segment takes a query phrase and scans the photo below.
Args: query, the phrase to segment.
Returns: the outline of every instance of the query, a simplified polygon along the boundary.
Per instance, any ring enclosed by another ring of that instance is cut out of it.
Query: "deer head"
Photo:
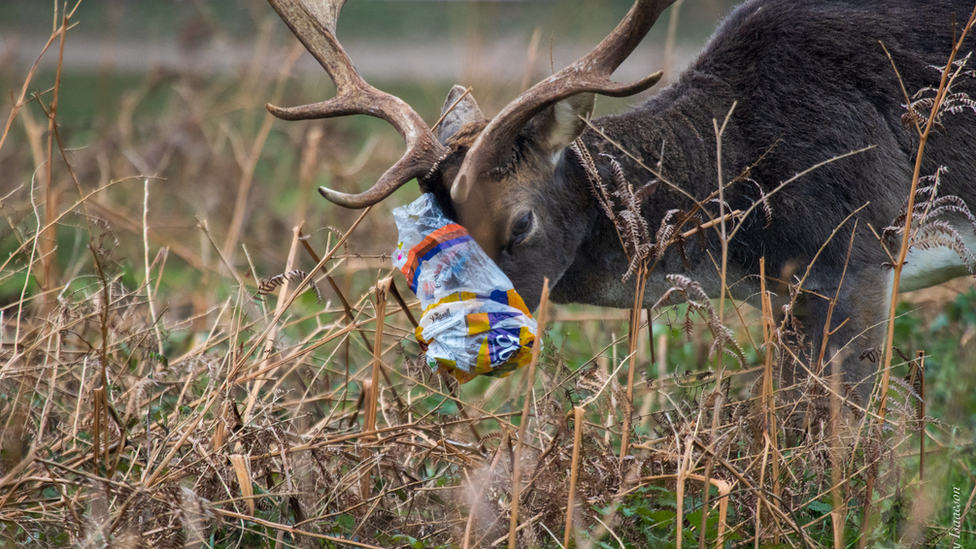
[[[352,63],[335,37],[336,22],[344,0],[269,0],[272,6],[336,83],[337,96],[325,102],[293,108],[267,107],[277,117],[292,120],[366,114],[389,121],[408,144],[406,154],[370,189],[355,196],[320,187],[323,196],[337,205],[358,209],[377,203],[414,177],[425,190],[435,193],[445,210],[470,231],[483,250],[504,270],[530,307],[537,305],[544,275],[557,282],[572,262],[575,251],[585,235],[587,198],[567,186],[567,168],[558,162],[564,150],[583,132],[594,105],[594,94],[621,97],[636,94],[654,85],[661,77],[660,71],[634,83],[616,83],[609,77],[634,50],[666,7],[675,0],[637,0],[619,25],[587,55],[518,96],[491,121],[485,120],[475,101],[456,86],[447,98],[443,120],[436,136],[406,103],[367,84],[353,68]]]

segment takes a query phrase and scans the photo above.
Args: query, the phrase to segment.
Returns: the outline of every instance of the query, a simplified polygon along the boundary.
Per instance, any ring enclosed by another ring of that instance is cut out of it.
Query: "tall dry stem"
[[[976,7],[972,13],[958,39],[953,45],[949,58],[943,71],[936,97],[924,128],[920,132],[912,180],[906,208],[907,213],[904,230],[898,257],[893,269],[893,278],[887,330],[879,409],[880,422],[884,420],[893,352],[894,324],[899,286],[911,239],[911,233],[914,208],[926,144],[943,103],[946,92],[952,81],[962,70],[962,66],[954,70],[954,62],[965,38],[976,20]]]
[[[966,37],[976,20],[976,6],[958,38],[953,45],[947,62],[943,70],[939,86],[924,128],[919,130],[919,143],[917,149],[913,174],[906,209],[905,224],[900,248],[894,267],[886,337],[882,365],[878,425],[880,429],[885,420],[887,399],[893,355],[894,323],[901,276],[911,240],[913,214],[923,159],[927,142],[953,79],[961,73],[962,67],[955,68],[955,59]],[[873,479],[869,477],[866,489],[866,497],[859,544],[859,549],[865,549],[872,517]],[[906,99],[911,106],[910,98]]]
[[[771,461],[773,490],[773,505],[779,505],[781,495],[780,474],[780,464],[781,456],[779,451],[777,414],[775,402],[774,372],[773,368],[774,352],[776,345],[774,338],[775,330],[775,321],[772,307],[771,292],[767,290],[766,279],[765,258],[761,258],[760,263],[760,282],[764,357],[762,395],[761,407],[763,423],[763,434],[765,439],[764,460],[770,448],[774,455]],[[759,543],[761,513],[757,512],[756,533],[756,547]],[[779,545],[779,531],[773,535],[773,545]],[[761,504],[757,500],[757,509],[761,509]]]
[[[57,224],[52,221],[57,218],[59,213],[58,194],[53,177],[54,147],[57,131],[57,115],[61,83],[66,36],[67,32],[60,32],[58,59],[51,102],[45,110],[48,124],[46,147],[46,162],[42,173],[45,181],[45,208],[44,225],[49,228],[43,233],[39,233],[43,283],[44,289],[52,289],[57,275],[57,265],[55,252],[57,247]],[[42,309],[43,313],[47,313],[52,309],[54,297],[52,294],[46,294]],[[68,29],[70,21],[70,13],[62,13],[61,28]]]
[[[643,310],[643,303],[648,273],[647,257],[639,263],[636,278],[634,303],[630,313],[628,340],[628,352],[629,356],[626,395],[626,401],[624,405],[624,414],[621,433],[620,458],[621,475],[625,474],[622,468],[629,450],[629,441],[632,424],[634,404],[634,382],[636,366],[637,352],[641,327],[641,317]],[[650,317],[648,317],[648,333],[652,334]],[[621,491],[625,485],[621,483]]]
[[[236,253],[236,249],[244,223],[248,198],[256,167],[260,158],[275,118],[269,112],[265,112],[260,129],[247,157],[240,160],[242,173],[236,193],[236,200],[229,229],[222,250],[232,264]],[[272,97],[271,104],[279,104],[287,78],[304,49],[300,44],[296,44],[290,51],[279,72]]]
[[[376,426],[380,374],[382,367],[383,339],[387,300],[390,287],[393,281],[392,277],[386,277],[378,282],[376,286],[376,328],[374,340],[373,359],[371,370],[370,388],[367,392],[366,415],[364,430],[369,431],[375,430]]]
[[[549,291],[549,278],[544,278],[542,291],[537,316],[537,336],[533,344],[531,360],[525,375],[526,383],[526,390],[518,432],[518,438],[514,457],[512,483],[512,493],[508,542],[509,549],[516,549],[518,522],[518,514],[520,495],[520,471],[521,455],[525,439],[535,378],[535,373],[540,354],[547,315]]]
[[[582,444],[582,427],[584,420],[584,408],[577,406],[573,407],[574,423],[574,434],[570,481],[566,512],[566,524],[565,528],[563,546],[569,548],[572,529],[572,524],[575,502],[575,498],[578,479],[580,456]]]
[[[678,23],[680,15],[680,10],[685,0],[678,0],[670,7],[669,22],[665,42],[663,58],[664,57],[663,67],[664,79],[668,82],[672,81],[675,62],[674,47],[676,40]]]
[[[717,120],[713,118],[713,126],[716,139],[716,166],[718,182],[719,222],[719,232],[721,247],[720,286],[719,306],[717,312],[719,325],[724,326],[724,311],[726,295],[728,291],[727,279],[728,269],[728,248],[730,237],[726,227],[726,203],[724,199],[724,190],[725,186],[722,165],[722,141],[725,130],[737,105],[734,101],[720,127]],[[713,440],[717,439],[720,413],[723,402],[722,388],[725,371],[724,364],[724,349],[720,349],[717,355],[717,374],[714,392],[714,402],[712,412],[711,431]],[[713,461],[706,457],[703,496],[703,508],[707,508],[710,498],[710,486],[713,469]],[[707,514],[703,512],[700,524],[699,549],[705,549],[707,526]]]

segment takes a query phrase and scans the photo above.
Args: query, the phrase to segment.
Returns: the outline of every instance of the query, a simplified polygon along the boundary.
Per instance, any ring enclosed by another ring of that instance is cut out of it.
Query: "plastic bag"
[[[485,253],[466,230],[446,217],[432,195],[427,193],[412,203],[393,211],[399,234],[397,249],[393,252],[393,265],[404,273],[411,290],[420,298],[423,314],[416,332],[417,339],[427,345],[427,363],[433,369],[446,370],[464,383],[479,375],[502,376],[529,363],[537,325],[509,279]]]

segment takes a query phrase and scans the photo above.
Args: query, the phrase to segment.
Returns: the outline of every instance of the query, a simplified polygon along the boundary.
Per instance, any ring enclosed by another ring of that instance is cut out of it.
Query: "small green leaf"
[[[816,501],[812,501],[808,504],[808,508],[812,511],[819,513],[823,515],[827,514],[834,510],[831,504],[822,502],[818,500],[814,500]]]

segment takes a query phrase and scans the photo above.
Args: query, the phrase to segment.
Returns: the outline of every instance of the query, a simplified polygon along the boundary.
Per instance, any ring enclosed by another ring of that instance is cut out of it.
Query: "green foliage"
[[[596,515],[606,522],[613,522],[613,536],[597,523],[587,531],[579,534],[589,542],[600,548],[615,549],[620,547],[618,537],[627,549],[638,549],[646,547],[663,548],[676,548],[677,503],[674,492],[659,486],[644,486],[635,490],[623,499],[620,504],[594,508]],[[686,496],[684,503],[682,538],[684,547],[698,546],[702,514],[700,497]],[[712,511],[706,519],[705,535],[709,547],[713,547],[718,535],[718,512]],[[742,537],[737,533],[725,536],[727,546]],[[717,494],[713,489],[713,501]]]
[[[976,373],[971,367],[976,360],[976,342],[973,337],[976,332],[976,289],[970,288],[947,303],[941,311],[927,317],[919,314],[913,314],[913,306],[905,302],[899,304],[895,330],[895,345],[908,355],[915,349],[923,349],[926,353],[927,408],[940,416],[947,411],[950,415],[942,418],[956,423],[961,420],[967,422],[971,426],[976,425],[976,399],[971,398],[971,392],[967,389],[976,382]]]

